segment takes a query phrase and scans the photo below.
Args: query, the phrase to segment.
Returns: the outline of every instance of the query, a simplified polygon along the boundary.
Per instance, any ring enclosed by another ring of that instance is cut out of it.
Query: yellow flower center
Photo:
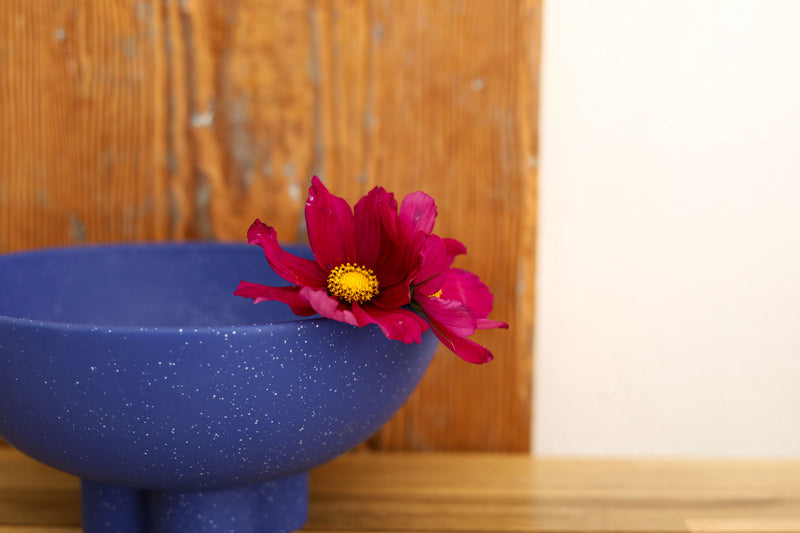
[[[373,271],[362,266],[347,263],[334,268],[328,277],[327,282],[328,291],[332,296],[351,303],[355,302],[364,303],[369,301],[378,294],[378,280]]]
[[[442,290],[441,289],[434,293],[435,294],[430,295],[430,297],[439,298],[440,298],[442,294]]]

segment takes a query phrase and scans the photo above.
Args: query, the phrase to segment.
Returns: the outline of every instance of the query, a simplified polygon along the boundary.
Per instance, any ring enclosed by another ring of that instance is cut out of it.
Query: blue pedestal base
[[[307,520],[308,489],[308,473],[303,473],[290,477],[258,485],[229,490],[198,492],[172,492],[150,491],[115,486],[82,480],[82,495],[83,531],[89,533],[288,533],[301,528]]]

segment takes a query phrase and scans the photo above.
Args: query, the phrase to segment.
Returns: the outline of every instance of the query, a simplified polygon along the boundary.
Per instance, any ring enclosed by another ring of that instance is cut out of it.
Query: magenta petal
[[[248,243],[259,245],[264,251],[266,259],[274,271],[285,280],[299,286],[306,286],[314,288],[327,287],[327,273],[316,262],[287,253],[280,247],[275,230],[256,219],[247,231]]]
[[[508,329],[509,325],[505,322],[493,320],[483,318],[477,319],[477,329],[493,329],[495,328]]]
[[[376,306],[386,310],[398,308],[410,303],[411,299],[411,294],[408,281],[393,284],[387,287],[381,287],[378,296],[371,302]]]
[[[326,290],[322,290],[306,288],[302,288],[299,293],[301,297],[305,298],[317,313],[327,318],[353,325],[358,325],[353,313],[349,310],[341,306],[341,302],[337,299],[329,295]]]
[[[471,313],[469,309],[460,302],[448,299],[424,296],[416,300],[428,317],[442,324],[450,331],[454,334],[460,337],[465,337],[473,334],[477,326],[476,320]]]
[[[314,175],[305,208],[305,215],[310,246],[319,265],[326,270],[330,270],[342,264],[349,262],[355,262],[354,217],[349,205],[344,199],[332,195],[318,178]]]
[[[443,240],[446,246],[449,259],[451,264],[455,257],[459,255],[463,255],[467,253],[467,250],[465,245],[459,241],[451,238],[444,238]]]
[[[399,213],[401,218],[412,227],[415,232],[421,231],[427,234],[432,232],[437,214],[437,210],[435,202],[432,197],[420,191],[406,195],[401,204]]]
[[[493,355],[488,349],[468,339],[463,338],[450,331],[442,324],[431,318],[432,330],[439,340],[449,349],[462,359],[473,364],[484,364],[494,359]]]
[[[397,212],[385,206],[380,206],[378,213],[380,218],[381,238],[381,251],[375,266],[376,273],[382,282],[393,283],[408,277],[409,271],[412,267],[416,267],[415,244],[414,233],[406,223],[398,216]]]
[[[416,276],[415,283],[415,290],[424,295],[430,295],[440,290],[447,276],[449,266],[451,261],[448,257],[446,244],[443,239],[433,234],[427,237],[420,253],[421,259],[420,268]]]
[[[361,327],[373,323],[378,325],[388,339],[403,341],[404,343],[421,342],[421,333],[428,329],[428,324],[420,316],[413,312],[402,308],[391,310],[384,310],[371,306],[363,307],[357,304],[353,304],[353,313]]]
[[[381,245],[383,241],[382,220],[382,211],[386,210],[391,213],[396,213],[397,205],[393,194],[386,191],[381,187],[375,187],[365,196],[360,199],[354,207],[354,215],[356,232],[355,237],[356,254],[359,264],[375,269],[381,254]]]
[[[452,268],[448,271],[448,275],[443,284],[441,297],[445,299],[457,300],[461,302],[472,311],[473,317],[481,319],[487,317],[493,308],[493,295],[487,286],[481,282],[477,275],[460,269]]]
[[[241,281],[234,293],[235,295],[253,299],[255,304],[267,301],[279,301],[288,305],[294,313],[300,316],[308,316],[316,314],[316,312],[305,299],[299,295],[300,287],[291,286],[287,287],[272,287],[245,281]]]

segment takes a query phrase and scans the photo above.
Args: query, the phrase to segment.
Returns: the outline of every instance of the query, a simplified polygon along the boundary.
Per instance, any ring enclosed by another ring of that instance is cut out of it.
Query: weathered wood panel
[[[166,237],[165,210],[163,204],[163,176],[153,171],[158,162],[152,133],[164,115],[153,87],[158,76],[147,4],[111,2],[29,2],[22,0],[3,3],[0,9],[0,144],[2,151],[0,162],[0,250],[5,251],[57,244]]]
[[[442,350],[409,404],[368,445],[383,449],[527,450],[530,429],[540,0],[389,1],[235,0],[216,2],[137,0],[92,1],[70,0],[37,1],[16,0],[0,3],[0,251],[92,242],[200,239],[242,240],[248,224],[257,216],[275,226],[285,241],[303,240],[302,208],[310,176],[318,173],[335,193],[353,201],[378,183],[400,196],[421,188],[438,199],[438,233],[462,239],[470,253],[457,264],[477,272],[496,292],[496,317],[512,323],[510,331],[479,332],[476,340],[491,345],[497,357],[489,366],[473,367]]]

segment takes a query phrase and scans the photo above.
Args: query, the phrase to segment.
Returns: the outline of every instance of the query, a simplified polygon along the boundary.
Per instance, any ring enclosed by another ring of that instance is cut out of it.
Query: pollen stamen
[[[327,279],[327,285],[329,293],[333,296],[349,303],[364,303],[369,301],[378,294],[378,280],[373,271],[365,267],[350,263],[346,263],[333,269]]]

